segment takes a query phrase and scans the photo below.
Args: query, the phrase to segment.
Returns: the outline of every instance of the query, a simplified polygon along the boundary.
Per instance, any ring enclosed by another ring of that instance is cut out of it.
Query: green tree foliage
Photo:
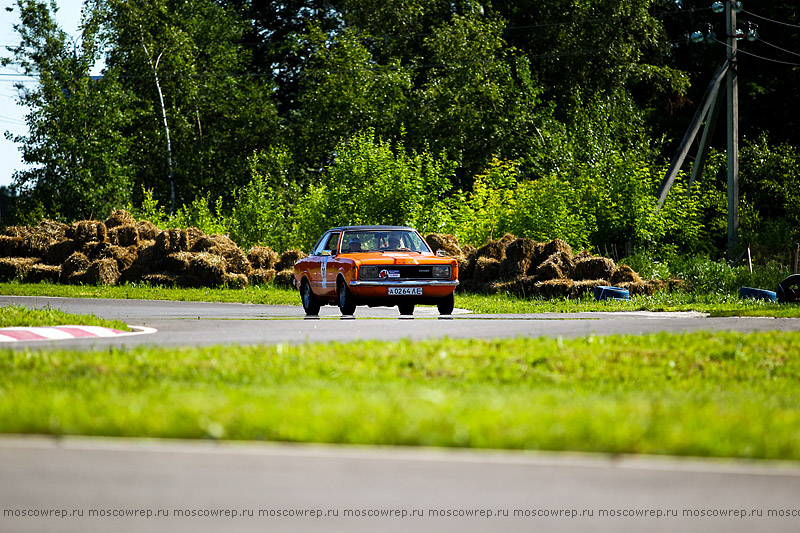
[[[25,74],[37,77],[37,85],[18,84],[19,103],[29,109],[26,119],[30,128],[29,133],[11,138],[20,144],[25,162],[32,166],[14,173],[15,185],[21,190],[20,209],[23,219],[43,216],[63,220],[87,218],[94,214],[104,215],[116,206],[125,205],[130,197],[132,168],[125,155],[135,142],[124,134],[131,121],[132,102],[130,96],[122,88],[114,70],[110,70],[102,77],[90,77],[90,70],[100,56],[99,21],[93,12],[86,13],[82,22],[83,38],[75,43],[57,25],[52,16],[56,4],[29,0],[19,0],[17,4],[21,22],[15,27],[21,37],[20,45],[12,49],[14,61]]]

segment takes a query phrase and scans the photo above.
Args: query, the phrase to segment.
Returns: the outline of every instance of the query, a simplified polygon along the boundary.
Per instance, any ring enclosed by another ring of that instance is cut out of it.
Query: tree
[[[68,35],[59,28],[52,16],[56,9],[55,2],[48,3],[32,0],[18,0],[17,5],[21,22],[14,27],[21,37],[20,45],[11,49],[14,58],[5,59],[3,64],[16,63],[25,74],[36,78],[38,82],[34,87],[18,83],[19,103],[29,109],[26,119],[29,126],[29,134],[12,137],[21,147],[23,158],[31,167],[14,173],[14,185],[20,189],[20,212],[64,220],[88,218],[94,214],[106,215],[112,207],[126,204],[130,198],[132,169],[123,157],[133,142],[123,133],[130,120],[130,98],[122,88],[115,73],[111,71],[100,77],[90,77],[90,70],[98,60],[101,44],[99,38],[100,21],[94,11],[86,11],[82,23],[83,38],[78,42],[70,42]]]

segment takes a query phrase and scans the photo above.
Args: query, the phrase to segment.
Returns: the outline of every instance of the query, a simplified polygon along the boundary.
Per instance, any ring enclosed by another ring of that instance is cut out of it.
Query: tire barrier
[[[789,276],[779,283],[776,293],[778,303],[796,303],[800,302],[800,274],[794,274]]]
[[[598,286],[594,288],[594,296],[597,301],[609,299],[624,300],[630,300],[630,293],[628,290],[617,287],[607,286]]]
[[[739,290],[739,299],[750,299],[761,300],[769,302],[777,302],[777,297],[776,292],[772,291],[748,287],[741,287]]]

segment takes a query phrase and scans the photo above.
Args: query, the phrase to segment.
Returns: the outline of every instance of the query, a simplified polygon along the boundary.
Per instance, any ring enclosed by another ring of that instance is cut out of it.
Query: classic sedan
[[[414,228],[399,226],[347,226],[330,229],[320,238],[310,255],[294,264],[294,284],[300,291],[302,304],[307,315],[318,315],[321,305],[338,305],[343,315],[352,315],[358,305],[381,306],[397,306],[401,315],[412,315],[416,304],[436,305],[440,314],[451,315],[454,307],[454,292],[458,282],[458,262],[453,258],[434,254],[426,242]]]

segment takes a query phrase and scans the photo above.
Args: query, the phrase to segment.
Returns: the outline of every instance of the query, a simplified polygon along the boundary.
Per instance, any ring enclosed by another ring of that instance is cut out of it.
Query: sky
[[[6,186],[11,183],[13,172],[21,168],[23,164],[21,160],[17,145],[5,138],[5,132],[9,131],[13,134],[25,134],[28,130],[24,121],[25,109],[16,104],[16,90],[13,83],[21,78],[12,75],[18,73],[13,66],[8,67],[0,67],[0,131],[2,135],[0,139],[0,186]],[[18,11],[13,0],[2,0],[0,12],[0,56],[9,58],[10,54],[5,48],[9,45],[13,46],[19,43],[19,38],[12,26],[19,22]],[[63,30],[72,35],[77,37],[81,10],[82,0],[57,0],[58,10],[56,14],[56,19]],[[12,12],[6,11],[5,7],[15,7]]]

